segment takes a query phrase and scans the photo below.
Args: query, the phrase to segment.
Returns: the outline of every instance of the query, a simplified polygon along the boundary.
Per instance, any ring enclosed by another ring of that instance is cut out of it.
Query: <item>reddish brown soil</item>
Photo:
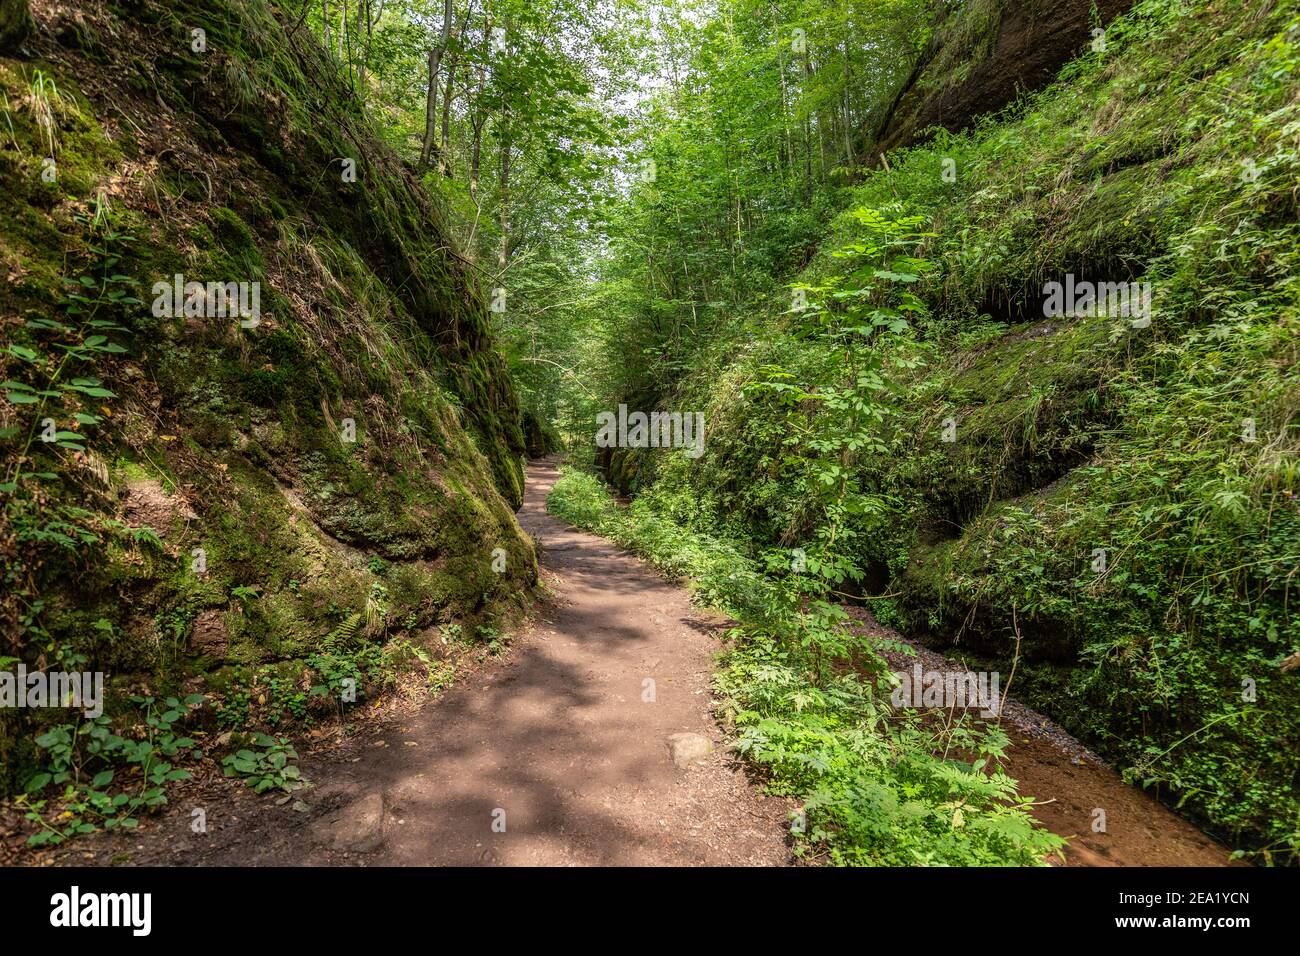
[[[1007,770],[1020,784],[1021,791],[1045,802],[1035,808],[1035,814],[1050,831],[1072,838],[1066,850],[1067,866],[1229,866],[1229,850],[1184,821],[1148,794],[1125,784],[1117,772],[1105,764],[1064,754],[1050,739],[1025,737],[1013,726],[1006,726],[1013,739]],[[1105,809],[1106,833],[1092,832],[1095,808]]]
[[[1019,783],[1019,791],[1036,799],[1035,815],[1050,831],[1070,839],[1065,852],[1066,866],[1230,866],[1230,850],[1197,829],[1147,793],[1125,783],[1120,774],[1048,718],[1010,698],[1002,704],[1002,727],[1011,741],[1004,769]],[[883,654],[894,669],[908,671],[919,661],[925,670],[941,671],[966,668],[960,661],[906,639],[875,621],[868,612],[855,607],[850,613],[857,619],[864,634],[910,644],[916,657],[890,650]],[[1095,810],[1104,810],[1105,832],[1093,832]]]

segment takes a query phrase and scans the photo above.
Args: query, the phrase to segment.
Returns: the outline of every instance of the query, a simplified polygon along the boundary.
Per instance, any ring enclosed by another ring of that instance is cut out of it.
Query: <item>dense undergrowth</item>
[[[871,682],[888,670],[872,646],[855,646],[842,610],[828,601],[816,573],[774,576],[734,543],[674,523],[653,489],[624,509],[616,504],[599,479],[585,472],[566,469],[547,500],[549,510],[578,526],[600,533],[641,554],[670,575],[686,579],[700,601],[738,619],[728,636],[731,646],[715,679],[719,718],[737,733],[737,749],[761,772],[770,790],[802,801],[791,826],[798,855],[850,865],[1040,865],[1060,850],[1064,841],[1041,828],[1028,813],[1032,798],[1021,796],[998,762],[1010,741],[998,726],[973,726],[965,716],[940,724],[921,721],[916,711],[893,711]],[[853,668],[836,666],[835,651],[853,655]]]
[[[1004,669],[1022,637],[1018,693],[1121,766],[1131,778],[1262,861],[1294,862],[1300,846],[1300,679],[1280,666],[1300,648],[1294,574],[1300,563],[1300,468],[1297,464],[1300,116],[1300,16],[1294,2],[1196,3],[1148,0],[1106,29],[1104,44],[1082,51],[1050,88],[963,134],[938,133],[924,145],[894,153],[849,194],[821,254],[777,297],[735,308],[653,398],[658,407],[705,411],[709,453],[697,462],[663,451],[615,452],[608,472],[622,487],[651,492],[668,517],[702,533],[816,552],[833,526],[836,558],[860,574],[844,590],[886,597],[872,604],[886,623]],[[1081,280],[1152,283],[1150,325],[1112,313],[1044,316],[1044,286],[1069,274]],[[915,295],[900,315],[899,280]],[[636,347],[624,325],[619,348]]]

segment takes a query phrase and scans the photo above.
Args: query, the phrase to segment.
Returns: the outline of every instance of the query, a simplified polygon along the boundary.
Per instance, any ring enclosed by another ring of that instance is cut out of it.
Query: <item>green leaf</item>
[[[115,393],[110,390],[100,387],[92,387],[73,385],[69,384],[63,386],[65,390],[74,391],[96,398],[113,398],[117,397]]]

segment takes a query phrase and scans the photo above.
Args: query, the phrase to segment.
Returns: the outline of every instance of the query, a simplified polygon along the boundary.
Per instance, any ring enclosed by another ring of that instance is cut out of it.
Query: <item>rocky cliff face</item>
[[[870,152],[876,156],[898,147],[914,144],[932,126],[954,131],[965,129],[981,116],[1004,108],[1022,94],[1044,87],[1068,61],[1104,38],[1095,32],[1134,5],[1132,0],[1029,0],[1021,3],[1004,0],[972,0],[951,13],[934,33],[881,125],[871,136]]]
[[[0,287],[2,491],[0,657],[46,666],[62,660],[105,673],[115,694],[205,682],[219,690],[268,665],[291,669],[322,646],[418,634],[442,620],[486,616],[519,599],[536,576],[533,550],[511,513],[521,500],[523,439],[515,395],[491,337],[484,302],[471,269],[450,250],[438,207],[374,133],[330,60],[295,18],[261,0],[125,0],[115,3],[33,2],[37,28],[20,49],[6,42],[0,61],[5,120],[0,126]],[[0,756],[12,787],[35,716],[11,714],[0,730]],[[5,0],[3,24],[17,7]]]

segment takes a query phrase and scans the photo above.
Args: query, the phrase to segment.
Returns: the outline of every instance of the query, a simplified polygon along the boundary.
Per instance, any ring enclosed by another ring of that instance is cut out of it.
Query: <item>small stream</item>
[[[1036,798],[1035,815],[1047,829],[1070,840],[1064,853],[1067,866],[1222,866],[1247,864],[1229,859],[1232,851],[1182,818],[1147,793],[1124,782],[1118,772],[1052,720],[1008,696],[1002,702],[1002,725],[1011,741],[1004,767],[1018,781],[1020,793]],[[914,649],[915,658],[893,650],[881,653],[895,670],[910,671],[917,662],[927,671],[959,671],[967,668],[960,659],[948,657],[881,625],[862,607],[845,607],[865,636],[902,642]]]

